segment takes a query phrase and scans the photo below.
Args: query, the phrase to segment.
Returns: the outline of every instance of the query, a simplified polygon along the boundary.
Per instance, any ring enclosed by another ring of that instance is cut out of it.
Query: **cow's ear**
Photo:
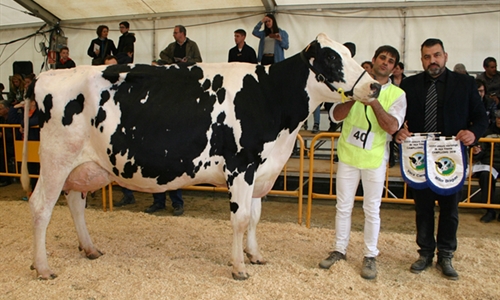
[[[318,41],[317,40],[313,40],[304,50],[304,53],[307,59],[309,59],[313,57],[316,57],[316,55],[321,47]]]

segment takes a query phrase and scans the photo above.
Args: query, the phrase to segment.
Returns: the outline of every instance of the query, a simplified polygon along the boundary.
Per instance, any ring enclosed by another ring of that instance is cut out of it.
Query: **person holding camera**
[[[500,102],[499,93],[500,95],[500,74],[497,70],[497,62],[495,58],[491,57],[486,57],[483,62],[483,67],[485,71],[477,76],[476,78],[481,80],[485,82],[486,90],[489,92],[486,96],[487,99],[490,99],[496,103],[497,107],[499,106]]]
[[[266,14],[264,18],[260,21],[257,24],[254,28],[252,34],[256,37],[260,39],[258,50],[258,61],[263,65],[270,65],[274,63],[279,62],[285,59],[283,51],[289,49],[289,41],[287,32],[279,28],[273,14]],[[264,24],[264,29],[260,30],[263,24]]]

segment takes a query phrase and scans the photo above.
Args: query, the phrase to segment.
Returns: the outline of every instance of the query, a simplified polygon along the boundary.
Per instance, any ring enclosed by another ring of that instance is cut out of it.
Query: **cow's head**
[[[378,97],[381,86],[368,74],[364,70],[351,56],[350,51],[343,45],[332,40],[325,34],[322,33],[317,36],[317,39],[309,44],[301,54],[303,58],[309,65],[310,69],[314,72],[317,81],[324,83],[335,94],[322,95],[330,100],[324,100],[329,102],[341,100],[344,95],[355,100],[364,102],[368,102]]]

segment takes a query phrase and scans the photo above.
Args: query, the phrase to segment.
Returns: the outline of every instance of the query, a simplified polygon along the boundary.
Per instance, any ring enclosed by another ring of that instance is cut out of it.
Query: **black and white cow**
[[[36,269],[39,278],[48,279],[57,277],[49,267],[46,254],[46,231],[53,209],[61,190],[65,191],[78,236],[80,249],[85,251],[87,258],[95,259],[103,254],[93,245],[85,223],[83,197],[89,192],[115,181],[120,185],[133,190],[156,193],[201,183],[208,183],[229,188],[231,217],[234,233],[232,253],[232,274],[235,279],[248,279],[244,261],[244,251],[252,263],[265,264],[256,240],[256,226],[260,218],[261,208],[260,198],[268,192],[291,154],[299,129],[310,113],[323,101],[333,102],[342,100],[340,94],[331,90],[336,88],[351,92],[352,98],[361,101],[369,101],[378,95],[380,87],[351,57],[348,49],[321,33],[303,52],[270,67],[248,64],[228,63],[158,66],[141,65],[81,66],[73,69],[50,71],[40,74],[35,86],[35,96],[40,108],[41,137],[39,154],[41,162],[40,179],[29,201],[34,224],[34,262],[31,269]],[[243,235],[248,229],[247,248],[243,250]],[[23,170],[24,183],[28,173]]]

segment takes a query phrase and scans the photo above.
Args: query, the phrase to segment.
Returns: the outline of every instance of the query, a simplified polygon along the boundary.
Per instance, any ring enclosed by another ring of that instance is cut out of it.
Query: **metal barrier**
[[[308,197],[306,217],[306,227],[310,228],[312,205],[313,199],[319,199],[336,200],[336,196],[333,192],[333,182],[336,172],[336,166],[334,159],[335,147],[331,147],[330,164],[329,179],[330,189],[328,194],[313,192],[314,170],[314,166],[315,160],[314,156],[315,144],[319,141],[326,139],[330,139],[331,145],[334,145],[335,139],[339,139],[340,133],[338,132],[333,133],[327,132],[317,134],[312,140],[309,150],[309,174]],[[398,198],[390,191],[389,186],[390,181],[395,182],[394,177],[390,178],[389,173],[389,167],[387,165],[385,185],[385,191],[382,197],[382,202],[389,203],[414,204],[414,200],[407,197],[407,184],[400,178],[396,181],[403,182],[403,195],[402,198]],[[477,180],[472,177],[472,172],[469,172],[468,178],[466,179],[467,193],[467,197],[463,202],[459,203],[459,207],[480,208],[500,208],[500,204],[490,204],[490,188],[492,183],[491,176],[490,178],[488,192],[488,203],[471,203],[470,198],[475,195],[474,192],[471,196],[471,189],[472,185],[477,185]],[[493,163],[494,143],[500,143],[500,138],[481,138],[479,142],[491,143],[490,171]],[[469,166],[472,165],[472,153],[469,154]],[[356,196],[355,201],[363,200],[363,196]]]
[[[299,143],[300,165],[299,163],[298,178],[299,181],[297,190],[288,190],[288,184],[289,178],[287,169],[287,165],[285,165],[282,171],[284,186],[282,190],[272,190],[267,194],[295,197],[298,199],[298,223],[302,225],[303,211],[303,186],[304,150],[305,146],[303,138],[298,134],[297,140]],[[20,169],[17,163],[22,161],[23,141],[14,139],[15,165],[15,172],[8,172],[7,167],[6,167],[6,172],[0,172],[0,176],[20,177]],[[112,183],[102,188],[102,196],[103,210],[107,211],[107,203],[109,203],[109,210],[113,211],[113,200],[112,189],[113,183]],[[227,187],[221,187],[197,185],[195,186],[189,186],[181,188],[184,190],[222,192],[228,193]],[[28,141],[28,162],[39,162],[38,152],[39,142],[35,141]],[[6,130],[12,130],[12,136],[15,137],[15,129],[22,127],[19,125],[14,125],[0,124],[0,131],[4,137]],[[4,150],[4,155],[3,159],[6,166],[8,165],[8,157]],[[3,145],[3,150],[7,147],[5,139],[2,139]],[[30,177],[38,177],[38,175],[30,175]]]
[[[309,149],[305,149],[305,143],[300,133],[297,137],[299,154],[299,167],[294,177],[298,177],[298,188],[294,190],[288,190],[288,184],[290,175],[288,173],[288,162],[283,168],[282,173],[284,185],[282,190],[272,190],[267,194],[293,197],[297,197],[298,203],[298,224],[302,224],[303,214],[303,196],[305,151],[307,150],[309,161],[307,205],[306,218],[306,227],[310,227],[312,204],[313,199],[319,199],[336,200],[336,196],[334,193],[334,180],[336,172],[336,165],[334,160],[335,152],[335,141],[341,136],[339,132],[324,132],[315,135],[312,139]],[[323,141],[330,139],[331,147],[329,161],[329,170],[326,174],[329,181],[329,191],[327,194],[314,191],[314,177],[320,174],[315,173],[314,166],[316,160],[314,156],[315,146],[318,141]],[[413,204],[413,199],[407,197],[407,185],[403,181],[400,174],[393,174],[390,177],[389,167],[386,172],[385,189],[382,202],[390,203]],[[489,199],[487,203],[477,203],[471,202],[471,197],[478,193],[478,191],[472,192],[472,186],[477,186],[477,179],[472,177],[472,172],[469,172],[466,182],[467,192],[467,196],[459,205],[460,207],[479,208],[491,208],[500,209],[500,204],[491,204]],[[14,140],[15,160],[15,168],[14,172],[0,172],[0,176],[20,177],[20,169],[18,165],[22,158],[22,151],[23,141]],[[112,183],[102,188],[102,193],[103,211],[107,210],[107,203],[111,212],[113,208]],[[185,190],[218,192],[228,192],[227,187],[221,187],[196,185],[182,188]],[[28,146],[30,162],[38,162],[38,142],[30,141]],[[490,143],[491,147],[490,164],[490,171],[493,164],[493,157],[495,144],[500,143],[500,138],[482,138],[478,141],[485,143]],[[401,182],[403,185],[403,192],[402,197],[398,198],[395,194],[390,191],[389,186],[391,182]],[[14,125],[0,124],[0,131],[4,137],[6,130],[12,130],[13,136],[16,128],[20,128],[20,125]],[[6,167],[8,164],[8,159],[4,150],[4,157],[2,157]],[[472,165],[472,153],[470,153],[469,160],[469,166]],[[356,196],[355,201],[363,200],[363,196]],[[6,140],[2,139],[4,149],[6,149]],[[488,189],[488,200],[492,190]],[[490,177],[489,188],[493,182]],[[30,177],[38,177],[38,175],[30,175]]]

